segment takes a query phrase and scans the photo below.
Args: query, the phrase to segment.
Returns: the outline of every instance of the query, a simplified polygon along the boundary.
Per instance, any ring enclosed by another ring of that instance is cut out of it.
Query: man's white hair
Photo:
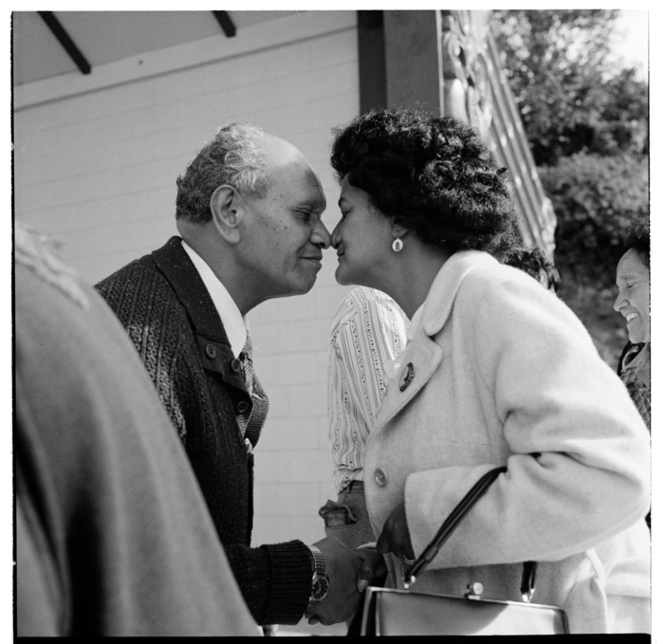
[[[209,207],[211,195],[219,185],[229,185],[243,195],[256,198],[263,198],[268,187],[267,164],[265,145],[266,134],[260,127],[246,123],[234,122],[220,127],[215,136],[204,147],[188,167],[184,175],[177,179],[176,218],[184,218],[197,223],[202,223],[210,220],[212,216]]]

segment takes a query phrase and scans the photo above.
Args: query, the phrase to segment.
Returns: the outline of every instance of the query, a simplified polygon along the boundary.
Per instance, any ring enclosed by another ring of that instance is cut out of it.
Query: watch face
[[[313,583],[312,592],[312,599],[316,601],[321,601],[326,595],[328,591],[329,587],[329,582],[327,578],[321,576],[317,576]]]

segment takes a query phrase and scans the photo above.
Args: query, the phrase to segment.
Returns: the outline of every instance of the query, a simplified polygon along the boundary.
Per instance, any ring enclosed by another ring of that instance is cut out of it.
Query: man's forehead
[[[308,164],[304,156],[299,149],[289,142],[273,135],[266,135],[264,141],[264,146],[266,158],[269,167],[277,168],[282,166],[301,163]]]

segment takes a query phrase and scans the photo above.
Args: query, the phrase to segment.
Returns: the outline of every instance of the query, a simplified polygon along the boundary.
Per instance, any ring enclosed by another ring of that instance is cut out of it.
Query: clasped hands
[[[323,554],[330,582],[328,594],[318,605],[308,607],[305,616],[310,624],[321,623],[327,626],[349,620],[357,610],[362,592],[372,581],[387,578],[387,569],[382,555],[392,552],[397,557],[413,559],[414,554],[406,520],[405,505],[401,502],[389,516],[384,525],[375,547],[363,547],[351,550],[333,538],[327,537],[315,544]]]

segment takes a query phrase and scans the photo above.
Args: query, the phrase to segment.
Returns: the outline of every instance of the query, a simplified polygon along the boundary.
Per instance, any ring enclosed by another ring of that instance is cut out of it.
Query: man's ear
[[[237,243],[240,239],[240,233],[238,224],[242,216],[242,210],[238,193],[232,186],[226,185],[221,185],[215,189],[210,198],[210,210],[212,214],[212,220],[220,235],[229,243]]]

